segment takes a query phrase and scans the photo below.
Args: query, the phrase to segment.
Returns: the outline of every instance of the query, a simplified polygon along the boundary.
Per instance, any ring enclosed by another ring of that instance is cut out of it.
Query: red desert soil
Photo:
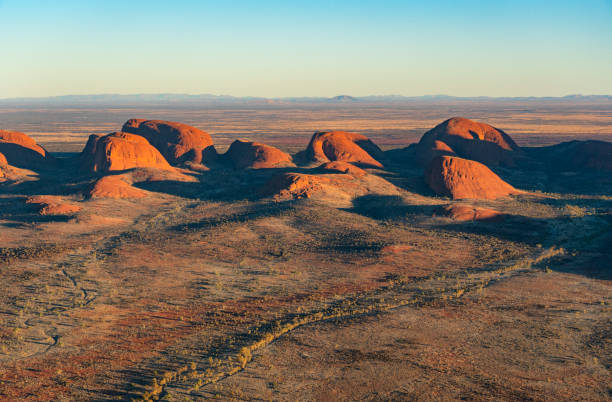
[[[83,209],[79,206],[65,202],[61,197],[44,195],[27,197],[26,203],[34,206],[40,215],[71,215]]]
[[[215,159],[217,154],[212,140],[209,134],[197,128],[182,123],[158,120],[130,119],[123,126],[122,131],[137,134],[144,137],[155,147],[160,151],[171,164],[178,164],[186,162],[201,163],[209,162]]]
[[[14,131],[0,130],[0,153],[2,153],[8,164],[19,167],[28,168],[48,163],[54,161],[54,158],[48,154],[44,148],[37,144],[35,140],[23,133]]]
[[[509,184],[505,182],[486,166],[478,162],[451,156],[440,156],[433,159],[429,164],[425,172],[425,181],[434,192],[440,195],[449,196],[453,199],[493,199],[521,193]]]
[[[435,215],[447,217],[459,221],[500,221],[504,219],[504,215],[498,211],[491,209],[475,207],[471,205],[459,204],[449,204],[451,205],[446,205],[439,208],[435,211]]]
[[[343,161],[334,161],[332,162],[327,162],[319,166],[317,170],[324,172],[333,173],[341,173],[350,174],[356,177],[363,177],[368,173],[362,169],[351,164]]]
[[[142,198],[147,196],[147,192],[132,186],[128,183],[120,176],[106,176],[99,179],[95,182],[92,185],[85,194],[87,198],[113,198],[117,199],[122,198]]]
[[[172,169],[168,163],[156,148],[151,145],[146,139],[138,135],[121,132],[116,132],[103,136],[99,136],[91,135],[81,155],[81,159],[83,163],[83,167],[92,172],[100,172],[119,171],[139,167],[151,167],[163,169]]]
[[[441,155],[455,154],[463,158],[476,160],[489,165],[514,165],[516,157],[522,154],[521,150],[511,137],[501,130],[486,124],[459,117],[455,117],[445,121],[424,134],[417,146],[420,162],[426,165],[432,158]]]
[[[236,168],[242,169],[253,168],[251,169],[271,168],[295,166],[290,155],[282,151],[277,148],[260,143],[242,140],[235,140],[225,154]]]
[[[316,132],[311,139],[306,150],[306,155],[310,160],[323,162],[330,161],[340,161],[351,162],[370,167],[382,168],[383,166],[380,160],[384,159],[384,155],[380,148],[365,136],[359,134],[340,131],[334,131],[330,132]]]

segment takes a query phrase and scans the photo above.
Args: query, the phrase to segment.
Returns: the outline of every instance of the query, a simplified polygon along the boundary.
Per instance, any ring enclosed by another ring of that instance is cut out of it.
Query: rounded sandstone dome
[[[425,165],[433,158],[440,155],[450,155],[455,154],[460,157],[475,160],[490,165],[514,165],[516,157],[522,155],[520,148],[511,137],[501,130],[487,124],[459,117],[454,117],[443,122],[424,134],[418,144],[419,160]]]
[[[425,172],[425,181],[434,192],[439,195],[449,196],[454,199],[494,199],[522,192],[505,182],[485,165],[475,161],[451,156],[437,156],[429,164]]]
[[[116,199],[135,198],[142,198],[147,196],[147,192],[143,190],[134,187],[120,177],[118,176],[105,176],[94,182],[87,190],[85,194],[86,198],[112,198]]]
[[[34,139],[23,133],[14,131],[0,130],[0,153],[2,153],[7,164],[18,167],[28,169],[42,166],[54,161],[54,160],[42,146],[38,145]]]
[[[81,155],[82,166],[86,169],[92,172],[101,172],[118,171],[140,167],[150,167],[164,169],[172,168],[158,150],[154,147],[144,138],[138,135],[121,132],[116,132],[103,136],[91,135]]]
[[[333,161],[324,163],[317,168],[317,170],[329,173],[335,173],[350,174],[354,176],[359,177],[365,176],[368,173],[362,169],[351,164],[343,161]]]
[[[254,169],[286,167],[295,166],[290,155],[274,147],[255,142],[240,140],[236,140],[231,145],[225,155],[237,169],[245,169],[250,168]]]
[[[350,162],[367,167],[383,168],[383,166],[380,161],[384,159],[384,154],[381,149],[365,136],[359,134],[340,131],[333,131],[329,132],[318,132],[314,134],[306,150],[306,155],[310,160],[323,162],[334,161],[339,161]]]
[[[174,164],[178,164],[187,162],[200,163],[208,162],[216,158],[216,151],[212,139],[209,134],[202,130],[182,123],[159,120],[130,119],[123,126],[122,131],[139,135],[145,138],[156,148],[162,153],[169,163]]]

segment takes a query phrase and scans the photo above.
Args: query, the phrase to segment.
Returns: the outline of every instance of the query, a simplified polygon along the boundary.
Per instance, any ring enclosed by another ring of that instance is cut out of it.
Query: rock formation
[[[435,211],[434,215],[447,217],[459,221],[499,221],[504,219],[504,215],[495,210],[491,209],[476,207],[471,205],[457,204],[449,204],[451,205],[446,205],[439,208]]]
[[[143,190],[133,187],[120,176],[105,176],[94,182],[87,190],[85,194],[86,198],[112,198],[116,199],[125,198],[142,198],[147,196],[147,192]]]
[[[51,156],[48,153],[44,148],[37,144],[35,140],[23,133],[14,131],[0,130],[0,153],[2,153],[8,164],[16,167],[28,169],[48,166],[54,163],[55,159]]]
[[[491,166],[502,165],[513,166],[516,159],[522,156],[522,152],[518,146],[511,137],[501,130],[486,124],[459,117],[447,120],[425,133],[417,145],[417,160],[425,166],[433,158],[442,155],[455,155],[463,158],[475,160]]]
[[[122,131],[139,135],[145,138],[162,153],[169,163],[174,164],[179,164],[187,162],[198,163],[206,163],[215,160],[217,154],[212,140],[209,134],[197,128],[182,123],[157,120],[130,119],[123,126]]]
[[[574,140],[547,147],[543,151],[543,157],[548,163],[548,167],[558,170],[565,171],[594,170],[599,171],[612,171],[612,142],[593,140],[588,140],[584,141]]]
[[[339,173],[350,174],[356,177],[363,177],[368,173],[362,169],[351,164],[343,161],[333,161],[324,163],[317,168],[317,170],[326,173]]]
[[[28,204],[35,208],[40,215],[72,215],[78,212],[82,209],[80,206],[65,202],[61,197],[44,195],[27,197],[26,204]]]
[[[150,167],[164,169],[171,169],[171,167],[158,150],[154,147],[144,138],[138,135],[121,132],[116,132],[103,136],[91,135],[81,155],[81,159],[82,167],[92,172],[101,172],[118,171],[140,167]]]
[[[290,155],[274,147],[255,142],[240,140],[236,140],[231,145],[225,155],[237,169],[245,169],[250,168],[255,169],[284,167],[295,166]]]
[[[507,196],[513,194],[519,194],[521,192],[502,180],[492,171],[485,165],[475,161],[451,156],[439,156],[431,160],[425,172],[425,181],[434,192],[440,195],[448,196],[454,199],[463,199],[467,198],[476,199],[494,199]]]
[[[339,161],[350,162],[367,167],[383,168],[381,161],[384,159],[384,154],[381,149],[365,136],[358,134],[340,131],[333,131],[331,132],[317,132],[312,137],[305,152],[306,157],[312,161],[326,162],[331,161]]]

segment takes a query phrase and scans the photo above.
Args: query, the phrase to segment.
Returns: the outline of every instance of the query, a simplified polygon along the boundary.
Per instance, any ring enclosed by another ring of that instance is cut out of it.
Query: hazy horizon
[[[358,97],[379,94],[402,94],[407,97],[434,94],[463,97],[558,97],[573,94],[612,94],[612,53],[609,48],[612,38],[612,2],[603,0],[571,4],[548,1],[531,2],[437,2],[365,1],[358,4],[346,1],[289,3],[277,1],[258,2],[242,1],[226,4],[212,2],[178,1],[171,4],[158,1],[135,1],[128,4],[114,0],[103,2],[0,0],[0,33],[4,39],[1,48],[5,62],[0,67],[0,98],[40,97],[100,94],[225,94],[271,98],[304,97],[332,97],[343,93]]]
[[[468,96],[441,94],[425,94],[415,95],[393,94],[369,94],[360,96],[356,96],[351,94],[339,94],[332,96],[324,96],[320,95],[304,96],[297,95],[291,96],[269,97],[257,95],[243,95],[204,93],[156,92],[144,92],[142,93],[69,93],[61,95],[37,96],[12,97],[0,98],[0,101],[25,100],[42,100],[58,98],[113,97],[141,97],[145,98],[162,97],[170,97],[217,98],[221,99],[225,98],[244,99],[279,100],[298,100],[303,99],[332,100],[338,98],[352,98],[357,100],[378,98],[385,99],[397,98],[398,99],[440,98],[441,99],[446,98],[459,100],[486,99],[494,100],[499,99],[525,99],[529,98],[538,99],[593,98],[612,98],[612,94],[592,94],[574,93],[556,96],[543,95],[537,96],[528,95],[526,96],[496,96],[480,95]]]

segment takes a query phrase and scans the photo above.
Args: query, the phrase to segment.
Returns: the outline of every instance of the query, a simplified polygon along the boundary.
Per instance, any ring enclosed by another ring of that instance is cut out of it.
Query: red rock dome
[[[517,157],[522,156],[522,152],[518,146],[511,137],[501,130],[486,124],[459,117],[455,117],[445,121],[424,134],[417,146],[418,160],[425,165],[433,158],[440,155],[456,155],[463,158],[475,160],[490,165],[514,165]]]
[[[92,172],[101,172],[118,171],[140,167],[151,167],[163,169],[170,169],[171,167],[158,150],[151,145],[146,139],[138,135],[121,132],[116,132],[103,136],[91,135],[81,155],[82,167]]]
[[[306,150],[306,155],[310,160],[323,162],[334,161],[339,161],[350,162],[368,167],[382,168],[383,166],[380,161],[384,159],[384,154],[381,149],[365,136],[358,134],[341,131],[334,131],[330,132],[318,132],[314,134]]]
[[[123,126],[122,131],[139,135],[145,138],[156,148],[162,153],[169,163],[174,164],[178,164],[186,162],[201,163],[209,162],[215,159],[217,154],[212,140],[209,134],[197,128],[182,123],[158,120],[130,119]]]
[[[521,193],[509,184],[505,182],[486,166],[478,162],[457,157],[447,156],[438,156],[431,161],[425,171],[425,180],[432,190],[436,193],[440,195],[448,196],[454,199],[493,199]]]
[[[35,140],[23,133],[14,131],[0,130],[0,151],[9,165],[27,169],[34,168],[46,165],[55,161],[44,148],[37,144]]]
[[[240,140],[236,140],[231,145],[225,155],[232,163],[237,168],[242,169],[253,168],[251,169],[271,168],[295,166],[290,155],[274,147],[255,142]]]
[[[88,188],[85,194],[86,198],[112,198],[116,199],[125,198],[142,198],[147,196],[147,193],[143,190],[133,187],[119,176],[106,176],[99,179]]]

